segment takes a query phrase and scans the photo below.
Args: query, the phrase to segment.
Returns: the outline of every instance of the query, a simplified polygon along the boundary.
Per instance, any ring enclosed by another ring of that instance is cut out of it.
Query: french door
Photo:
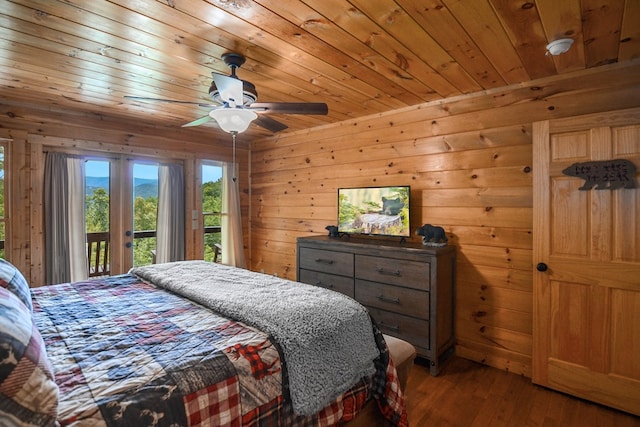
[[[134,266],[153,264],[155,255],[158,193],[158,163],[151,160],[135,160],[120,158],[93,158],[86,161],[86,179],[85,190],[87,197],[86,212],[87,240],[90,245],[92,240],[105,238],[109,240],[100,244],[101,252],[100,256],[108,256],[108,271],[95,271],[103,268],[97,265],[89,265],[89,274],[96,276],[102,273],[115,274],[125,273]],[[88,257],[92,261],[92,256],[89,252]]]
[[[640,181],[634,173],[635,188],[599,189],[583,189],[584,180],[562,173],[575,163],[608,162],[619,159],[633,163],[640,171],[640,109],[621,113],[604,114],[582,119],[578,118],[536,123],[534,129],[534,262],[537,268],[534,279],[533,381],[538,384],[639,415],[640,408]]]

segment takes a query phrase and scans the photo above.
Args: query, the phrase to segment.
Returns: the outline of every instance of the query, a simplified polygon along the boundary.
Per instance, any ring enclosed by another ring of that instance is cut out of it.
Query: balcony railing
[[[88,271],[89,277],[95,277],[110,274],[109,263],[109,232],[98,232],[96,233],[87,233],[87,247]]]
[[[109,232],[95,232],[93,233],[87,233],[87,255],[89,270],[89,277],[96,277],[110,274],[109,261]],[[137,239],[156,238],[156,230],[143,230],[133,232],[134,241]],[[215,234],[221,232],[221,226],[208,226],[204,228],[204,234]],[[220,248],[217,244],[214,250],[214,261],[218,261],[220,254]],[[5,241],[0,241],[3,247]],[[155,262],[155,256],[153,255],[153,262]]]

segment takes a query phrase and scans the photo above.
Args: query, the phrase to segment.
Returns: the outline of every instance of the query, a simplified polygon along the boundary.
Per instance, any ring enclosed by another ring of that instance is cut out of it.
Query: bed
[[[10,425],[137,426],[248,426],[271,425],[289,426],[352,425],[408,425],[401,384],[416,353],[409,344],[382,335],[361,305],[339,293],[250,271],[202,261],[162,264],[134,269],[128,274],[30,289],[23,276],[9,263],[0,259],[0,417]],[[392,352],[399,347],[405,355],[395,357]],[[393,358],[401,359],[400,369],[396,370]],[[392,342],[391,357],[387,341]]]

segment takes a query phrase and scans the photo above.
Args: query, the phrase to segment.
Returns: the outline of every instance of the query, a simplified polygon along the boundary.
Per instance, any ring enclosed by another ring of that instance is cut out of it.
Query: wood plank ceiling
[[[295,130],[496,88],[640,57],[640,0],[194,0],[10,0],[0,0],[0,103],[20,107],[33,106],[51,112],[68,112],[161,126],[178,127],[208,113],[208,109],[192,105],[127,101],[123,97],[128,95],[211,103],[208,93],[212,71],[228,74],[229,70],[220,58],[226,52],[239,52],[248,58],[237,74],[257,87],[260,102],[326,102],[330,108],[328,116],[270,115]],[[547,42],[567,36],[575,41],[569,52],[559,56],[545,56]],[[224,136],[213,121],[193,130]],[[247,132],[249,139],[273,134],[253,124]]]

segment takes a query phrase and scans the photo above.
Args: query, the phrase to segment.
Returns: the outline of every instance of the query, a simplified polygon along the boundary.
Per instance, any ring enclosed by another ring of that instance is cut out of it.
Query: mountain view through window
[[[133,227],[134,237],[133,246],[133,266],[147,265],[154,263],[154,253],[156,246],[156,239],[155,235],[158,204],[158,164],[135,164],[133,178]],[[89,160],[86,164],[85,194],[86,202],[86,234],[109,232],[110,216],[110,199],[109,195],[110,175],[109,161]],[[204,259],[214,261],[216,243],[220,244],[222,181],[221,166],[203,165],[202,170],[203,183],[202,187],[203,211],[205,231]]]

